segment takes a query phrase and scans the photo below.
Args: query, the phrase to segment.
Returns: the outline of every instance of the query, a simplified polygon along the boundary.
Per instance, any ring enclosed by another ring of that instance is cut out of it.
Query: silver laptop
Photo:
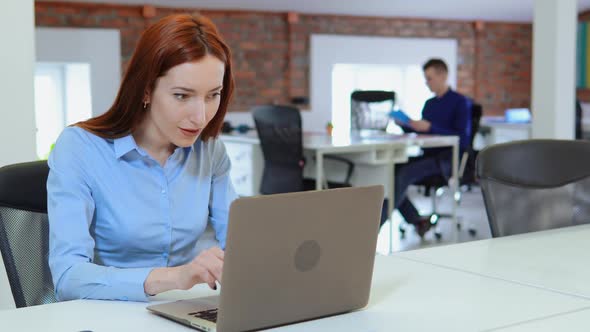
[[[262,196],[236,199],[231,205],[220,295],[191,300],[184,300],[146,307],[151,311],[203,331],[225,332],[255,330],[298,322],[360,309],[368,304],[379,224],[383,201],[383,186],[371,186]]]

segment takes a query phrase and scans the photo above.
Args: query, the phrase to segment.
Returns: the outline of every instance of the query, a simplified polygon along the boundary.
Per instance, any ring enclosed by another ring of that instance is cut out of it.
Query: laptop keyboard
[[[204,311],[194,312],[187,314],[194,317],[199,318],[213,322],[216,322],[217,320],[218,309],[216,308],[214,309],[206,310]]]

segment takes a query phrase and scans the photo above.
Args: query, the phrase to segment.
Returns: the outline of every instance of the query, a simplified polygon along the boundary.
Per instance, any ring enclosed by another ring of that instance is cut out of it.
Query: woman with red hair
[[[148,296],[172,289],[188,289],[199,283],[207,283],[213,289],[221,279],[229,205],[236,197],[229,175],[230,163],[223,144],[217,139],[233,90],[233,82],[230,51],[212,22],[205,18],[188,15],[173,15],[161,19],[144,32],[130,61],[113,105],[103,114],[67,128],[62,132],[48,161],[50,169],[47,185],[50,232],[49,243],[49,261],[57,298],[63,300],[83,298],[145,301]],[[214,231],[218,246],[200,251],[197,243],[208,227]]]

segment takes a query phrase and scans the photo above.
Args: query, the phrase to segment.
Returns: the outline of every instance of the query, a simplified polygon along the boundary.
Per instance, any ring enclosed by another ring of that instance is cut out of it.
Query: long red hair
[[[194,16],[187,14],[178,14],[165,17],[149,27],[142,35],[129,63],[116,98],[113,104],[108,111],[101,115],[75,124],[84,129],[105,138],[118,138],[132,133],[145,117],[144,100],[147,95],[151,95],[158,78],[165,75],[169,69],[183,63],[197,61],[209,54],[216,57],[225,64],[225,70],[219,108],[216,114],[201,134],[201,139],[205,140],[219,135],[234,87],[230,50],[211,21],[203,16]]]

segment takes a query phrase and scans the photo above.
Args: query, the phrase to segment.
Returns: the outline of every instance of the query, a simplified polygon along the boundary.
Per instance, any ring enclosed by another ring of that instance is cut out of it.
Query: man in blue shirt
[[[459,136],[461,151],[469,147],[471,127],[470,103],[467,98],[451,89],[447,83],[448,71],[446,63],[440,59],[430,59],[424,64],[423,68],[427,86],[436,96],[426,101],[422,113],[422,120],[411,120],[408,125],[403,127],[405,131],[424,134],[447,135]],[[415,207],[407,197],[406,192],[409,185],[431,176],[441,174],[446,177],[450,177],[452,161],[452,152],[449,148],[426,149],[421,157],[413,158],[407,163],[396,166],[395,181],[395,200],[394,205],[407,222],[415,225],[421,237],[431,226],[430,217],[421,217]]]

